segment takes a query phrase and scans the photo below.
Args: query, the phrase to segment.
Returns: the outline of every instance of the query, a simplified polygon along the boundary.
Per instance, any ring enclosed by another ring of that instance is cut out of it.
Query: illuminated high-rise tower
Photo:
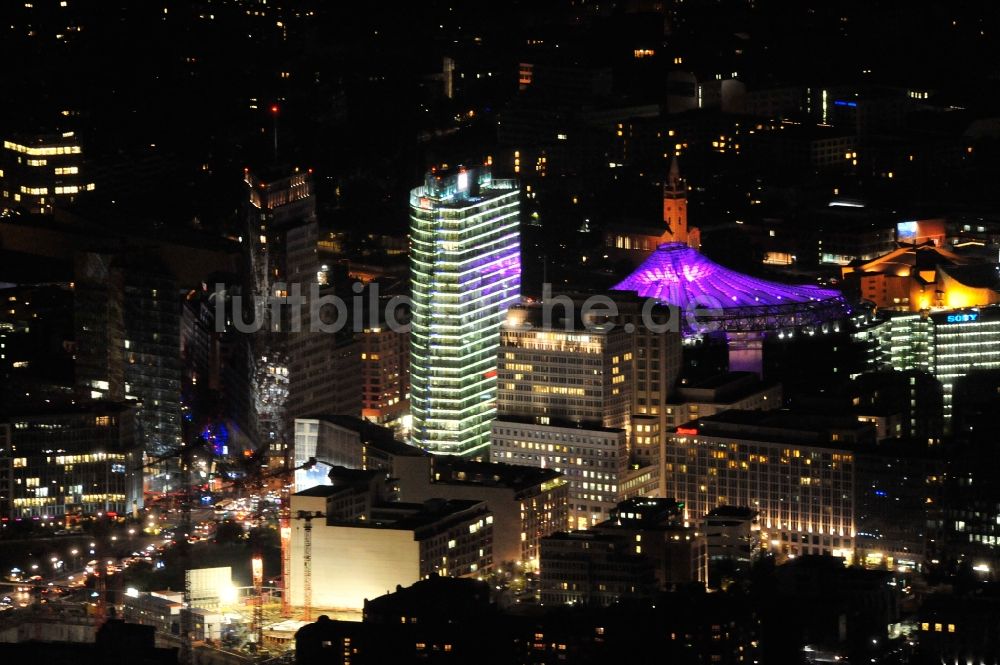
[[[521,276],[519,242],[519,188],[515,180],[494,180],[488,167],[458,169],[428,172],[424,185],[410,192],[411,217],[410,238],[412,297],[411,377],[412,443],[433,452],[473,456],[487,454],[491,423],[496,413],[497,368],[500,328],[509,307],[519,299]]]

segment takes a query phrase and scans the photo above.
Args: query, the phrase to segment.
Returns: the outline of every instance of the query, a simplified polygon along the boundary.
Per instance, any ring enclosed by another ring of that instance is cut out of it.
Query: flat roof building
[[[364,477],[356,476],[345,486],[318,486],[291,496],[292,518],[305,512],[320,515],[311,519],[311,546],[308,556],[311,561],[311,606],[317,608],[362,611],[366,599],[373,599],[401,585],[409,585],[432,574],[458,577],[483,575],[493,567],[492,535],[494,518],[484,502],[472,500],[433,500],[422,503],[384,503]],[[289,587],[292,606],[302,607],[306,601],[305,534],[306,519],[294,518],[292,524]],[[375,477],[377,472],[354,472]]]
[[[779,555],[830,554],[852,560],[854,551],[855,525],[855,446],[874,443],[874,428],[850,416],[822,416],[783,411],[728,411],[684,424],[669,436],[665,448],[668,491],[685,505],[685,519],[699,524],[710,511],[722,505],[745,506],[758,511],[762,542]]]
[[[624,496],[624,488],[629,472],[627,437],[625,430],[576,423],[546,418],[524,418],[507,417],[494,420],[492,434],[491,461],[554,470],[564,475],[569,484],[569,510],[570,528],[584,529],[607,519],[611,511]]]
[[[0,506],[4,517],[13,519],[54,518],[110,512],[125,515],[142,506],[142,450],[135,442],[134,409],[125,404],[109,402],[86,402],[71,406],[40,408],[31,413],[14,414],[0,421]]]
[[[593,322],[586,324],[563,320],[544,321],[544,309],[537,307],[517,307],[510,310],[501,328],[498,374],[499,380],[497,406],[498,416],[548,417],[575,422],[595,422],[604,427],[629,429],[633,357],[631,340],[623,328],[612,323]]]

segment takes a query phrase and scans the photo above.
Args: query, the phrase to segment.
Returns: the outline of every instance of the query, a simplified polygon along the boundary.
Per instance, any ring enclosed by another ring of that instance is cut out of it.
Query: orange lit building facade
[[[846,286],[854,288],[861,299],[873,303],[877,308],[913,312],[983,306],[1000,303],[1000,282],[994,265],[973,262],[929,240],[921,244],[905,245],[876,259],[842,268],[842,275]]]

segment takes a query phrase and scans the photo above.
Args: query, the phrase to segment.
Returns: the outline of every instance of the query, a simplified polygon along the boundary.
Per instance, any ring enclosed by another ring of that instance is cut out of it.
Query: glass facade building
[[[873,338],[878,344],[877,365],[901,371],[920,369],[931,374],[941,382],[944,395],[944,416],[946,425],[950,425],[952,410],[952,399],[955,382],[973,370],[1000,370],[1000,305],[990,307],[948,310],[929,313],[895,313],[860,334],[859,338]]]
[[[519,300],[521,272],[519,238],[519,188],[515,180],[494,180],[486,167],[427,173],[424,185],[411,191],[410,201],[411,217],[410,236],[412,307],[411,360],[412,443],[435,453],[470,455],[486,454],[490,439],[490,426],[496,412],[498,352],[501,326],[508,308]]]

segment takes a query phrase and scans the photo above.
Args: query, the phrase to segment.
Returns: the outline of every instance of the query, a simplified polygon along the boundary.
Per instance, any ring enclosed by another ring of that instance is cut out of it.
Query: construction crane
[[[312,613],[312,527],[312,519],[325,517],[324,513],[307,511],[298,511],[297,519],[304,520],[303,549],[303,621],[310,622]]]
[[[281,505],[280,528],[282,555],[282,617],[290,618],[292,613],[291,600],[291,590],[289,582],[291,567],[291,511],[288,485],[286,482],[281,495]],[[328,463],[311,456],[306,463],[291,470],[292,474],[299,469],[307,470],[312,468],[318,463],[333,467]],[[311,521],[307,521],[307,529],[306,533],[309,545],[306,553],[311,558]],[[308,621],[311,614],[310,603],[306,603],[306,620]],[[311,599],[311,576],[310,578],[310,601]]]
[[[290,599],[291,591],[289,584],[291,561],[291,514],[288,488],[294,481],[295,471],[312,469],[318,464],[333,466],[328,463],[318,460],[314,457],[310,457],[303,463],[294,467],[281,469],[257,475],[255,479],[262,487],[267,480],[279,478],[283,481],[280,494],[279,531],[281,550],[281,570],[282,574],[281,607],[281,615],[285,618],[291,618],[292,610]],[[243,487],[250,483],[248,479],[229,480],[228,487]]]
[[[254,591],[253,619],[252,624],[256,640],[257,649],[260,650],[263,645],[263,559],[261,555],[255,554],[252,560],[252,572]]]

